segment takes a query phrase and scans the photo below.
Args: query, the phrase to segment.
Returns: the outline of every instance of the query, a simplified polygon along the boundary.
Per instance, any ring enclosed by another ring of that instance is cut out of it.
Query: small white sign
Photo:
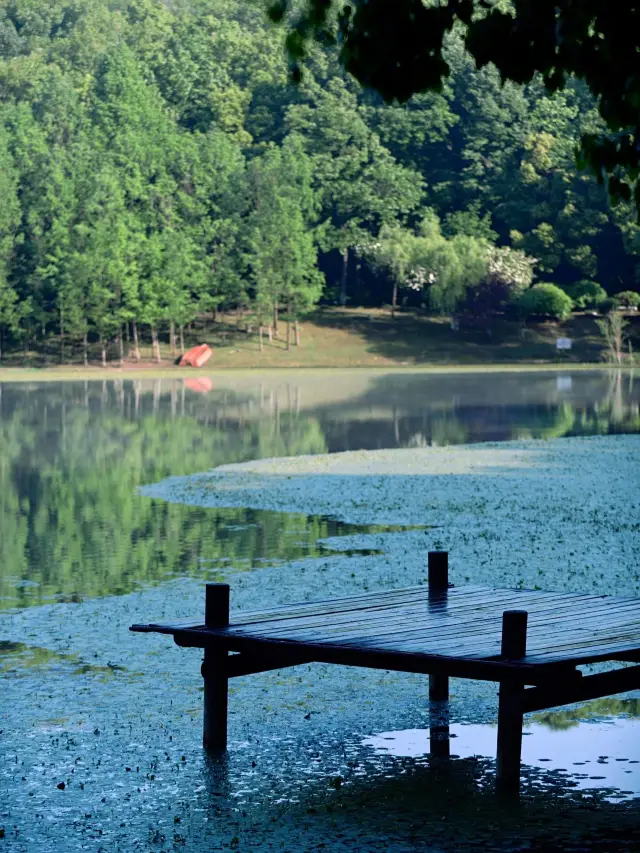
[[[556,348],[559,350],[570,350],[572,346],[572,340],[569,338],[558,338],[556,341]]]

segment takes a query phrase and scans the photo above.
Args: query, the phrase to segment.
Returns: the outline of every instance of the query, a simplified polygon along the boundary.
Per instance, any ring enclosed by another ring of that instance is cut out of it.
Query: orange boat
[[[212,349],[206,344],[201,344],[190,349],[181,358],[179,365],[183,367],[185,366],[189,366],[198,368],[203,366],[209,360],[212,355]]]

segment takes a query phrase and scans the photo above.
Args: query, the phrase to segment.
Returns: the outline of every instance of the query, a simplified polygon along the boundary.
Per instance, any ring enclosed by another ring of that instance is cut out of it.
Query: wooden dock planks
[[[528,611],[527,655],[519,661],[522,665],[551,664],[580,664],[640,653],[640,600],[570,593],[467,587],[455,589],[430,598],[425,586],[396,591],[384,591],[354,598],[295,604],[267,611],[233,614],[226,629],[207,629],[202,622],[133,626],[132,630],[152,630],[179,636],[189,633],[189,645],[196,645],[199,636],[203,647],[210,644],[215,636],[232,650],[236,640],[260,643],[283,643],[337,649],[433,655],[455,659],[494,661],[500,659],[502,616],[503,610],[524,610]]]
[[[429,553],[429,585],[355,595],[351,597],[286,605],[265,611],[229,614],[229,587],[225,584],[207,584],[204,622],[132,625],[131,631],[169,633],[179,646],[204,648],[202,672],[205,682],[203,742],[210,752],[226,749],[228,684],[230,678],[311,662],[321,662],[428,674],[430,707],[434,712],[430,735],[433,757],[449,756],[448,725],[442,723],[442,711],[449,697],[449,676],[500,682],[496,781],[499,792],[518,793],[523,713],[640,688],[640,665],[584,677],[577,665],[601,661],[640,662],[640,600],[597,595],[478,587],[449,588],[447,553]]]

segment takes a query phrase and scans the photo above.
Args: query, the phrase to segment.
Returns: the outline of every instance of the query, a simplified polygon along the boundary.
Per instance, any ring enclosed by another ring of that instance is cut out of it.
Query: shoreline
[[[312,373],[316,375],[324,373],[349,372],[378,375],[393,373],[455,374],[490,373],[533,373],[578,371],[582,372],[612,370],[632,373],[634,366],[603,362],[599,363],[585,362],[545,362],[499,363],[493,362],[482,364],[428,364],[406,365],[340,365],[330,366],[303,365],[258,367],[254,366],[186,368],[163,366],[136,367],[64,366],[40,367],[0,367],[0,383],[67,381],[95,381],[121,379],[126,380],[149,379],[182,379],[192,377],[247,375],[276,375]]]

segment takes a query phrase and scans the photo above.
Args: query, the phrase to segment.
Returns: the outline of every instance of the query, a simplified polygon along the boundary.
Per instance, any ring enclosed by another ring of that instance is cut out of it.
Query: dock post
[[[430,551],[428,554],[428,581],[429,595],[430,599],[442,593],[446,593],[448,589],[448,552],[444,551]]]
[[[205,648],[202,669],[204,681],[204,701],[203,746],[207,752],[218,752],[226,750],[227,742],[228,679],[227,670],[227,660],[228,654],[227,649]],[[228,584],[208,583],[206,587],[205,618],[205,628],[226,628],[229,623],[229,611],[230,589]]]
[[[520,775],[523,717],[522,705],[523,701],[524,683],[516,677],[500,681],[499,694],[496,789],[500,794],[518,797],[520,789]],[[526,656],[527,621],[528,615],[526,611],[512,610],[503,612],[501,655],[508,660],[517,660]]]
[[[450,739],[448,713],[449,685],[449,677],[438,672],[429,676],[430,730],[430,754],[435,757],[450,757]],[[429,604],[433,607],[442,604],[448,590],[448,551],[430,551],[428,555],[428,584]]]

